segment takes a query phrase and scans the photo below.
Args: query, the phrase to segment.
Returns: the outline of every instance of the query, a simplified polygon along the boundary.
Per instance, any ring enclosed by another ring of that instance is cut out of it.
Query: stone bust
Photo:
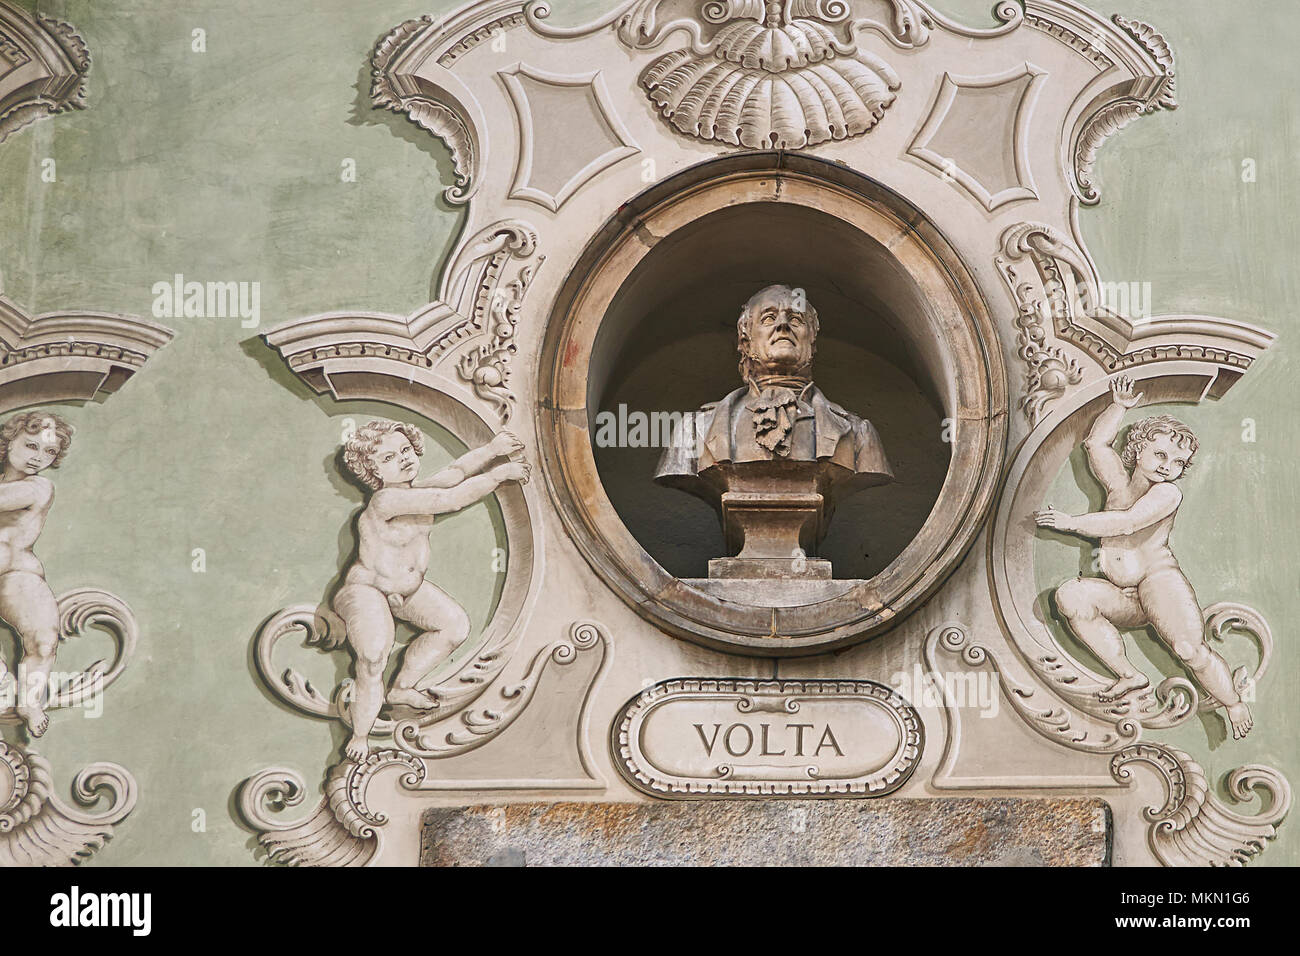
[[[737,325],[741,376],[746,384],[716,403],[704,406],[694,416],[696,442],[682,441],[667,449],[656,472],[657,480],[696,476],[717,462],[832,460],[862,479],[860,487],[887,483],[894,478],[876,429],[867,421],[830,402],[811,380],[819,326],[817,313],[802,291],[778,284],[760,291],[744,306]]]
[[[798,512],[797,540],[790,537],[791,523],[761,550],[768,560],[763,564],[745,563],[745,575],[768,576],[760,569],[779,566],[786,577],[792,550],[811,551],[825,534],[835,501],[863,488],[886,484],[894,478],[879,436],[872,424],[828,400],[812,381],[812,369],[819,327],[818,316],[803,290],[777,284],[760,290],[745,304],[737,324],[740,374],[745,384],[716,403],[702,407],[660,460],[655,481],[694,493],[719,507],[729,544],[745,547],[740,557],[755,557],[759,525],[771,532],[782,508],[787,517]],[[830,577],[829,562],[816,563],[816,576]],[[792,504],[792,495],[807,500]]]

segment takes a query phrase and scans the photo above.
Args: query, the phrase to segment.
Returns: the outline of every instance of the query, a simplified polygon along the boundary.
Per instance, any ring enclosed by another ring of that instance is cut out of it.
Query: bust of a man
[[[866,487],[889,483],[894,477],[878,434],[870,423],[828,400],[812,381],[812,369],[819,327],[817,313],[802,290],[776,284],[759,291],[745,305],[737,324],[741,376],[745,385],[694,414],[692,425],[661,457],[655,481],[702,496],[720,508],[729,543],[744,547],[741,557],[758,555],[758,535],[772,531],[785,501],[790,504],[786,518],[797,512],[803,518],[794,538],[780,533],[760,549],[784,568],[793,550],[814,548],[826,532],[835,501]],[[746,574],[766,566],[748,563]]]

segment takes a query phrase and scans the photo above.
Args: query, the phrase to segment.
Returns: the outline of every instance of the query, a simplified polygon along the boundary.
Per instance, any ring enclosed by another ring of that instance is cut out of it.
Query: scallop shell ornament
[[[809,19],[791,18],[774,2],[761,21],[751,18],[734,19],[722,26],[703,53],[695,46],[665,54],[648,68],[640,80],[664,117],[683,134],[755,149],[798,149],[869,132],[893,101],[901,80],[882,60],[840,39],[828,25]]]

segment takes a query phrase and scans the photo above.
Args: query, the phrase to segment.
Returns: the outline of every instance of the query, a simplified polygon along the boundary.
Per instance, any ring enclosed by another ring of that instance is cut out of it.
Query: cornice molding
[[[91,400],[101,393],[113,392],[144,365],[150,356],[172,339],[174,333],[165,326],[131,315],[86,311],[65,311],[31,315],[6,295],[0,294],[0,392],[26,392],[28,400],[0,400],[0,404],[10,408],[53,400]]]

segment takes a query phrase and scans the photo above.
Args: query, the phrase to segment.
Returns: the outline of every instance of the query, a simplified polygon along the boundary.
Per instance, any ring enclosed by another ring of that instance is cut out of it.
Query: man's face
[[[384,487],[412,482],[418,475],[418,458],[408,438],[401,431],[394,431],[385,435],[371,454],[372,464]]]
[[[770,373],[792,373],[811,365],[815,335],[808,315],[806,298],[787,289],[768,289],[751,301],[747,326],[749,338],[748,353],[762,372]]]
[[[1187,445],[1179,446],[1172,436],[1167,434],[1161,434],[1152,440],[1147,442],[1138,455],[1137,466],[1142,475],[1154,483],[1176,480],[1184,471],[1190,458],[1190,453]]]
[[[58,435],[53,427],[48,427],[35,434],[22,432],[9,444],[8,461],[18,471],[28,475],[35,475],[51,465],[59,453],[61,445]]]

